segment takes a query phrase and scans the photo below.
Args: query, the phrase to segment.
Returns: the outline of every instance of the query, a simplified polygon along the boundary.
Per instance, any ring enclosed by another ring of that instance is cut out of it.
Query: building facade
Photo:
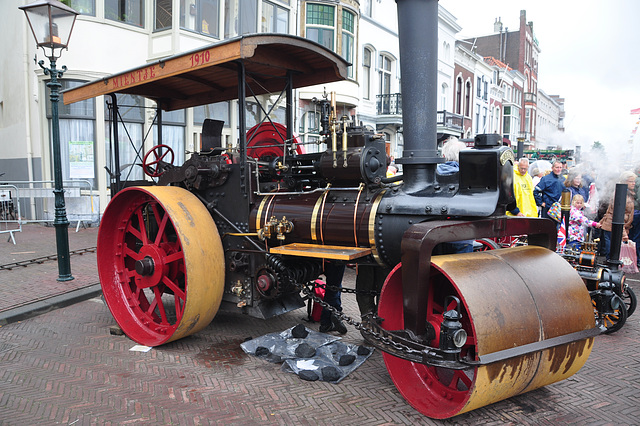
[[[557,135],[561,132],[560,127],[560,118],[561,112],[564,113],[563,106],[554,99],[554,97],[548,95],[542,90],[538,90],[538,97],[537,119],[538,127],[537,147],[541,149],[555,149],[557,146]]]
[[[392,1],[320,0],[306,1],[274,0],[65,0],[66,4],[80,12],[71,36],[69,47],[58,61],[58,68],[67,67],[61,82],[63,90],[169,56],[249,33],[264,32],[293,34],[315,41],[340,55],[351,63],[347,81],[296,90],[294,128],[308,152],[325,148],[319,144],[319,112],[313,101],[336,91],[338,114],[385,135],[388,156],[397,158],[403,153],[401,87],[396,4]],[[441,142],[452,136],[472,138],[479,133],[497,133],[512,141],[523,135],[535,137],[538,49],[530,23],[526,23],[523,10],[519,32],[500,31],[487,40],[455,41],[460,28],[453,15],[439,5],[438,110],[438,138]],[[50,80],[32,58],[46,59],[37,49],[24,14],[18,7],[28,4],[30,0],[6,0],[0,3],[0,25],[6,38],[0,58],[0,171],[8,181],[30,181],[53,180],[50,101],[45,82]],[[144,154],[158,143],[158,105],[148,99],[118,94],[120,120],[117,142],[109,126],[115,113],[110,97],[101,97],[59,107],[63,180],[86,179],[99,195],[102,210],[110,197],[110,177],[119,172],[122,180],[146,180],[140,166]],[[198,150],[204,121],[209,118],[224,121],[223,144],[233,147],[239,140],[237,102],[233,101],[162,113],[162,143],[171,146],[176,154],[175,164],[181,164],[191,152]],[[285,123],[283,101],[273,95],[247,98],[247,128],[260,123],[268,110],[274,121]],[[501,64],[484,61],[481,46],[491,46],[491,39],[503,47],[493,55]],[[81,144],[84,150],[84,168],[74,167],[71,157],[75,148]],[[120,152],[120,170],[115,170],[111,160],[115,142]]]
[[[517,31],[508,31],[498,19],[494,24],[494,34],[465,40],[472,44],[472,50],[484,57],[493,57],[510,67],[519,71],[524,77],[523,95],[520,122],[520,136],[534,144],[536,139],[536,129],[538,78],[538,64],[540,49],[533,31],[533,22],[526,22],[526,11],[522,10],[520,14],[519,27]]]

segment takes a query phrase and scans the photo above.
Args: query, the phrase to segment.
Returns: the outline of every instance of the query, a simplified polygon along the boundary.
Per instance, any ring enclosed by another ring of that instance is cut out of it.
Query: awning
[[[281,91],[285,85],[287,73],[292,72],[293,89],[346,79],[348,63],[337,54],[310,40],[290,35],[256,34],[227,40],[195,50],[165,58],[139,67],[103,78],[63,92],[64,105],[112,93],[122,93],[142,96],[155,100],[167,111],[230,100],[238,98],[238,87],[240,63],[244,64],[247,84],[247,96],[253,93],[257,95]]]

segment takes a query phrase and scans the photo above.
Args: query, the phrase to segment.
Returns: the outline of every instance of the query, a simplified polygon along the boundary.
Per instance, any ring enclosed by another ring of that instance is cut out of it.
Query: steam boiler
[[[249,35],[152,63],[64,92],[65,104],[101,95],[111,96],[116,111],[116,94],[137,94],[156,100],[161,110],[171,110],[237,98],[240,136],[238,146],[225,146],[217,135],[203,137],[202,146],[182,165],[171,164],[172,150],[167,144],[155,146],[143,159],[144,172],[157,179],[156,185],[127,187],[115,177],[111,183],[116,190],[103,216],[98,237],[98,269],[105,300],[117,323],[133,341],[155,347],[194,334],[208,326],[220,308],[266,319],[302,307],[310,284],[322,274],[324,261],[391,267],[381,293],[378,312],[361,322],[350,320],[383,355],[389,374],[402,395],[420,412],[432,418],[447,418],[565,379],[578,371],[586,361],[601,328],[597,326],[589,293],[573,267],[555,252],[556,225],[547,219],[506,217],[506,206],[513,201],[513,153],[497,135],[477,135],[474,147],[461,151],[458,174],[440,175],[436,166],[443,161],[437,145],[437,0],[398,0],[404,141],[402,175],[386,178],[387,160],[384,137],[339,114],[331,96],[316,100],[325,151],[305,154],[293,133],[292,110],[287,111],[285,124],[268,119],[247,130],[245,126],[245,98],[281,90],[288,106],[294,105],[293,89],[345,79],[347,63],[339,56],[310,41],[287,35]],[[439,243],[527,234],[529,246],[473,253],[432,255]]]

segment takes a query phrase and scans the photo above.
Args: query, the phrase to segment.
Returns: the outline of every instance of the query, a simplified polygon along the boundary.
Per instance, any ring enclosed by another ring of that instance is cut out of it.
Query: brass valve
[[[273,215],[269,220],[257,233],[260,240],[270,239],[275,233],[277,239],[281,241],[285,241],[285,234],[292,232],[294,226],[292,222],[287,220],[284,215],[280,221]]]

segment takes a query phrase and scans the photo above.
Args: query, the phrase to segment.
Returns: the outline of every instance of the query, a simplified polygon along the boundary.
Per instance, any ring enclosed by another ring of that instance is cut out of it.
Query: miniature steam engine
[[[356,325],[373,345],[381,349],[390,376],[407,401],[428,417],[447,418],[567,378],[579,370],[589,357],[594,337],[602,331],[596,324],[591,298],[578,272],[555,252],[556,225],[547,219],[506,217],[504,207],[513,201],[513,152],[495,135],[477,135],[474,147],[460,152],[458,173],[447,176],[438,174],[437,117],[437,0],[398,0],[404,134],[403,175],[386,178],[388,160],[383,137],[339,115],[333,99],[317,100],[325,152],[306,153],[293,134],[292,111],[288,111],[285,125],[266,120],[247,131],[244,123],[245,97],[284,87],[287,106],[293,105],[292,89],[346,78],[346,63],[342,58],[310,41],[286,35],[250,35],[142,67],[153,68],[154,79],[112,86],[118,75],[65,92],[65,104],[103,94],[126,93],[147,96],[168,110],[234,98],[239,102],[240,138],[237,148],[224,147],[217,135],[203,137],[202,148],[182,165],[171,165],[171,148],[159,144],[144,157],[144,172],[159,179],[156,185],[122,189],[114,195],[103,216],[98,239],[99,273],[105,299],[120,328],[132,339],[147,346],[161,345],[197,332],[208,326],[221,307],[264,319],[302,307],[301,293],[323,273],[323,260],[392,267],[381,293],[377,314]],[[482,252],[431,256],[439,243],[527,234],[529,246]],[[224,86],[237,75],[237,87]],[[193,57],[210,58],[195,65]]]

